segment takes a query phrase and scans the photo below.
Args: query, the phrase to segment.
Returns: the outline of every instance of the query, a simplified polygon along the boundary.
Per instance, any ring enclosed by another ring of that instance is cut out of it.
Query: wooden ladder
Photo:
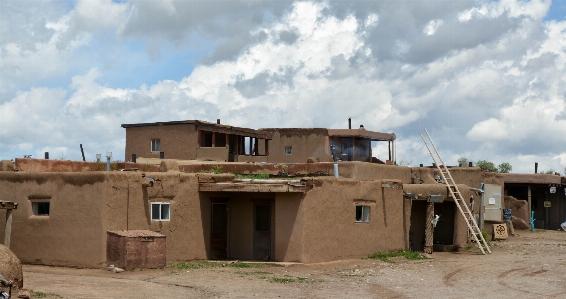
[[[469,208],[452,177],[448,168],[440,155],[427,130],[425,128],[425,132],[435,152],[434,155],[423,135],[421,133],[421,137],[441,175],[442,179],[455,202],[460,212],[466,221],[467,227],[473,238],[473,239],[483,254],[486,252],[491,253],[489,246],[483,236],[482,233],[477,224],[474,216],[471,212]]]

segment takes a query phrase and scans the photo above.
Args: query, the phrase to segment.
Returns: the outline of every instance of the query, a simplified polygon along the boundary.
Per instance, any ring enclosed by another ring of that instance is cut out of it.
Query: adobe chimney
[[[217,124],[220,124],[220,119],[217,119]]]

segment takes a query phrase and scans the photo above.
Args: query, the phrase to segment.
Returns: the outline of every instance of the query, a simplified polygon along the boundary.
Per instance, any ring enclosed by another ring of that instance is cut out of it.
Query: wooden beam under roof
[[[290,192],[297,193],[301,193],[306,192],[307,188],[305,184],[287,183],[271,183],[273,184],[258,183],[225,182],[221,183],[199,183],[199,192],[265,192],[269,193],[278,192],[282,192],[286,193]]]

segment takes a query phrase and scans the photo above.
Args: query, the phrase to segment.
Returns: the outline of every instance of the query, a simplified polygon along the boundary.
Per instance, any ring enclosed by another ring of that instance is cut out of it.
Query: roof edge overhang
[[[173,125],[192,124],[197,126],[200,130],[227,134],[231,134],[257,138],[264,139],[272,139],[272,133],[270,132],[257,130],[248,128],[236,127],[228,125],[220,124],[198,120],[186,120],[182,121],[174,121],[162,122],[146,123],[124,124],[121,125],[122,128],[143,127],[156,126]]]
[[[392,141],[396,140],[396,135],[393,133],[385,133],[365,130],[363,129],[328,129],[329,136],[334,137],[346,137],[363,138],[370,139],[373,141]]]

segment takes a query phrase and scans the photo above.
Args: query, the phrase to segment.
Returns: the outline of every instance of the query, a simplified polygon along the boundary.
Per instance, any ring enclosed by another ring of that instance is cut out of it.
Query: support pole
[[[531,191],[531,187],[529,184],[528,189],[528,215],[532,215],[532,206]],[[530,228],[532,229],[530,230],[534,230],[534,226]]]
[[[425,241],[424,252],[430,255],[433,251],[433,233],[434,229],[432,223],[432,222],[434,218],[434,203],[432,202],[428,202],[427,205],[426,214],[425,235]]]
[[[83,162],[87,162],[86,161],[83,148],[82,144],[80,144],[80,147],[82,156]]]
[[[253,156],[253,138],[251,137],[249,137],[249,150],[250,156]]]
[[[11,231],[12,219],[12,209],[7,209],[6,212],[5,232],[4,233],[4,244],[8,249],[10,246]]]

